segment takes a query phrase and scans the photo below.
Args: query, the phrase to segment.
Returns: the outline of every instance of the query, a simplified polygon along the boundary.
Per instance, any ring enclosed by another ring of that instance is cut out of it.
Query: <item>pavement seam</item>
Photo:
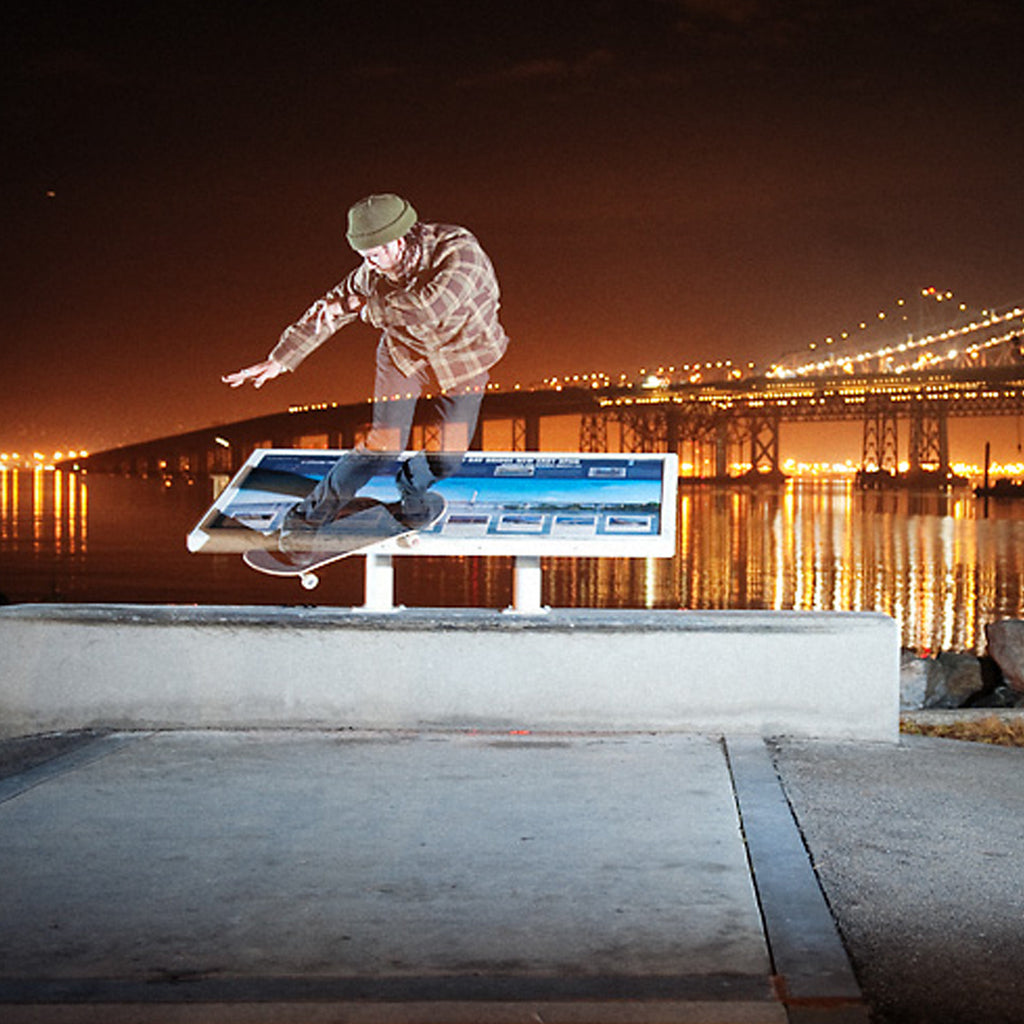
[[[753,883],[773,967],[776,992],[793,1020],[806,1009],[866,1012],[861,992],[833,917],[815,873],[792,810],[764,740],[759,737],[725,737],[724,746]]]
[[[154,734],[151,732],[116,732],[97,737],[72,749],[25,770],[0,779],[0,804],[8,802],[47,782],[101,760],[118,752],[128,745]]]
[[[0,979],[0,1004],[17,1004],[192,1003],[341,1002],[356,1001],[397,1004],[419,1002],[498,1003],[615,1001],[642,1002],[698,1002],[722,1005],[737,1003],[746,1005],[771,1004],[776,1000],[768,980],[763,975],[725,974],[708,975],[596,975],[588,977],[484,974],[392,977],[338,976],[307,977],[198,974],[186,977],[22,979]]]

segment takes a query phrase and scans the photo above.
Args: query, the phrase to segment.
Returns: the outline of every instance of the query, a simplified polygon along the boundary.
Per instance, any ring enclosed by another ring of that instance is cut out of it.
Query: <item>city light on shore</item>
[[[0,451],[0,470],[16,469],[35,470],[54,470],[57,464],[69,459],[86,458],[90,453],[84,449],[67,449],[46,453],[36,450],[30,453],[23,453],[16,451]]]

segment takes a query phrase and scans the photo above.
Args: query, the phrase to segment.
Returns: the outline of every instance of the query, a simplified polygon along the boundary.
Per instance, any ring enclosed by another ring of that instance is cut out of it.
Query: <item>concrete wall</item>
[[[898,738],[898,636],[894,620],[874,613],[628,611],[559,609],[535,615],[456,609],[408,609],[386,614],[340,609],[76,605],[19,605],[0,609],[0,735],[91,727],[142,728],[350,727],[562,731],[699,731],[894,741]]]

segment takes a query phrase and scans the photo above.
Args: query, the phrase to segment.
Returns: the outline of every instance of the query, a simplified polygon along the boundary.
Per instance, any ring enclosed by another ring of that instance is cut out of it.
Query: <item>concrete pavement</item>
[[[910,735],[895,745],[843,744],[794,740],[772,741],[773,758],[876,1022],[883,1024],[1018,1024],[1024,1020],[1024,873],[1021,868],[1024,809],[1024,750]]]
[[[72,734],[0,742],[0,1019],[6,1022],[411,1021],[875,1022],[879,1024],[1012,1024],[1024,1020],[1024,891],[1018,858],[1024,806],[1024,751],[910,736],[896,745],[696,736],[257,731]]]
[[[766,747],[760,739],[670,734],[562,734],[297,731],[109,733],[69,741],[48,761],[45,741],[12,756],[0,788],[0,1015],[6,1021],[595,1021],[772,1022],[865,1021],[868,1014]]]

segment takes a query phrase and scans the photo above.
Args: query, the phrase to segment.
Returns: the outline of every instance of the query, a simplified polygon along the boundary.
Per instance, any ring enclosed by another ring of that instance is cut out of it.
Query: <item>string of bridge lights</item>
[[[885,361],[887,372],[899,373],[931,367],[965,357],[976,358],[982,351],[1007,342],[1021,334],[1020,326],[965,347],[952,347],[943,352],[923,352],[919,350],[965,338],[974,333],[1014,321],[1024,316],[1024,309],[1016,306],[1001,313],[986,309],[980,311],[976,320],[916,337],[910,332],[903,341],[882,343],[853,354],[830,352],[826,358],[811,359],[796,366],[773,365],[766,376],[779,379],[821,373],[831,370],[854,372],[857,366],[874,360]],[[953,292],[930,287],[920,290],[922,300],[933,300],[937,303],[952,303],[956,301]],[[860,321],[857,331],[862,332],[880,324],[887,326],[890,316],[881,310],[873,321]],[[844,331],[837,336],[826,337],[823,345],[832,346],[856,338],[858,332]],[[895,301],[902,322],[909,322],[905,298]],[[970,311],[966,303],[958,302],[955,310],[962,315]],[[815,352],[820,344],[812,341],[807,348]]]
[[[818,374],[831,370],[852,373],[873,361],[884,363],[884,371],[896,374],[933,367],[962,358],[977,359],[982,352],[1021,337],[1024,325],[1024,308],[1015,307],[999,312],[988,309],[978,310],[969,322],[934,330],[916,337],[910,332],[902,339],[876,342],[856,353],[831,351],[825,358],[810,359],[795,366],[772,365],[765,375],[776,379]],[[651,371],[641,369],[638,376],[621,372],[617,380],[607,373],[558,375],[543,379],[542,385],[557,390],[569,387],[607,388],[616,384],[632,386],[638,378],[641,387],[649,388],[663,385],[674,379],[698,383],[705,379],[709,372],[727,379],[739,379],[756,368],[753,362],[742,367],[728,359],[711,362],[662,367]],[[895,300],[895,312],[880,310],[872,320],[861,321],[857,327],[809,344],[809,351],[816,352],[820,345],[835,346],[861,338],[874,327],[889,327],[897,317],[899,323],[910,323],[910,314],[906,298]],[[972,313],[968,304],[958,300],[952,291],[933,287],[920,289],[920,300],[944,305],[955,316],[966,317]],[[965,346],[961,344],[939,351],[923,351],[935,346],[962,341],[969,335],[1006,324],[1010,329]]]
[[[737,364],[728,359],[675,365],[662,365],[655,369],[642,368],[635,374],[623,372],[616,378],[602,372],[555,375],[542,380],[542,385],[555,390],[577,387],[589,387],[595,389],[602,389],[614,386],[632,387],[637,380],[642,388],[659,387],[678,379],[700,384],[709,374],[729,380],[738,380],[754,370],[756,363]]]

